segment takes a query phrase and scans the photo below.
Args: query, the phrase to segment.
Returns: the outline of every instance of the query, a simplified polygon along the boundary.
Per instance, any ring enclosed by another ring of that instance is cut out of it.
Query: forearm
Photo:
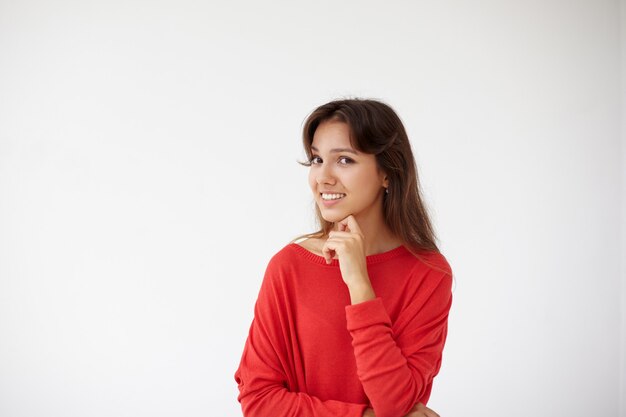
[[[380,297],[370,301],[346,307],[348,329],[352,337],[352,342],[357,368],[357,374],[370,401],[377,417],[396,417],[405,415],[417,402],[429,394],[432,379],[438,369],[438,364],[446,328],[445,323],[422,332],[415,331],[412,335],[394,335],[389,318]],[[410,359],[406,355],[410,355],[414,352]]]
[[[358,376],[371,403],[377,417],[399,417],[405,415],[424,393],[426,388],[426,383],[419,374],[414,373],[395,341],[389,327],[382,330],[372,331],[361,329],[353,331],[353,344]]]
[[[350,285],[348,288],[352,305],[375,299],[376,295],[368,278],[367,281],[364,280],[356,284]]]
[[[351,403],[334,400],[329,400],[323,401],[317,397],[300,392],[290,392],[284,387],[276,386],[278,387],[252,392],[243,392],[238,398],[241,404],[244,417],[286,417],[290,416],[309,417],[361,417],[368,414],[364,414],[368,405]]]
[[[266,337],[266,328],[256,319],[252,325],[250,331],[239,366],[234,376],[238,386],[239,394],[237,398],[241,405],[244,417],[361,417],[367,405],[333,400],[323,400],[317,397],[306,393],[287,389],[291,386],[289,377],[283,370],[279,358],[273,349],[278,343],[272,345]]]

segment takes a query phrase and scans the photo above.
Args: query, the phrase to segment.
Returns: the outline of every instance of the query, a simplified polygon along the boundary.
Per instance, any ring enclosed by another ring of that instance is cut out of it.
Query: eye
[[[317,156],[312,156],[310,160],[308,161],[309,165],[314,165],[317,163],[313,162],[320,157]]]
[[[354,162],[351,158],[343,156],[338,158],[338,161],[346,161],[341,163],[339,164],[341,165],[348,165]],[[319,164],[315,161],[318,159],[322,159],[319,156],[315,155],[311,157],[311,158],[308,162],[309,165],[315,165]]]

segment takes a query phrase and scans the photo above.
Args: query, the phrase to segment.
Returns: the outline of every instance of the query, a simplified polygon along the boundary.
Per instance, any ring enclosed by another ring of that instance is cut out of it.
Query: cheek
[[[359,191],[366,190],[371,186],[370,182],[371,182],[369,178],[361,172],[354,170],[351,172],[347,172],[342,178],[343,183],[350,187],[353,190]]]
[[[308,178],[309,188],[310,186],[311,190],[315,190],[317,189],[317,185],[315,180],[312,174],[309,174]]]
[[[377,178],[368,172],[360,172],[350,176],[350,177],[345,180],[350,183],[350,189],[357,191],[357,194],[362,197],[368,199],[371,195],[375,195],[378,190],[378,185]]]

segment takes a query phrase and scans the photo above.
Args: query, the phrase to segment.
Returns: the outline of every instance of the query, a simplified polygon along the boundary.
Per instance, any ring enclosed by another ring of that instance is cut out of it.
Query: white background
[[[444,253],[456,276],[447,344],[429,405],[443,416],[626,416],[626,216],[626,120],[625,103],[626,1],[306,1],[56,1],[0,1],[0,416],[241,416],[234,373],[240,358],[263,273],[270,257],[297,235],[314,230],[313,201],[306,180],[301,137],[302,121],[315,107],[331,99],[356,96],[381,99],[391,104],[406,124],[417,160],[420,177]]]

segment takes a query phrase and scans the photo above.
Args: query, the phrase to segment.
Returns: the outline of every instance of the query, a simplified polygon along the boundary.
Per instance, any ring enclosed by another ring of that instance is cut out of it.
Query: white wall
[[[620,63],[619,1],[426,1],[263,2],[135,1],[86,2],[59,0],[0,2],[0,416],[241,416],[234,378],[262,276],[269,258],[294,236],[313,229],[313,212],[304,167],[299,166],[301,122],[315,106],[342,96],[379,97],[392,105],[406,123],[417,157],[420,175],[441,241],[441,248],[457,274],[448,340],[429,406],[444,416],[625,416],[626,363],[622,353],[620,398],[620,353],[626,350],[626,296],[624,201],[626,193],[624,86]]]
[[[622,198],[621,211],[621,223],[622,237],[621,241],[622,273],[622,298],[621,302],[622,316],[620,352],[620,415],[626,417],[626,0],[620,0],[620,38],[621,60],[621,109],[620,107],[621,119],[622,155],[622,175],[621,194]]]

